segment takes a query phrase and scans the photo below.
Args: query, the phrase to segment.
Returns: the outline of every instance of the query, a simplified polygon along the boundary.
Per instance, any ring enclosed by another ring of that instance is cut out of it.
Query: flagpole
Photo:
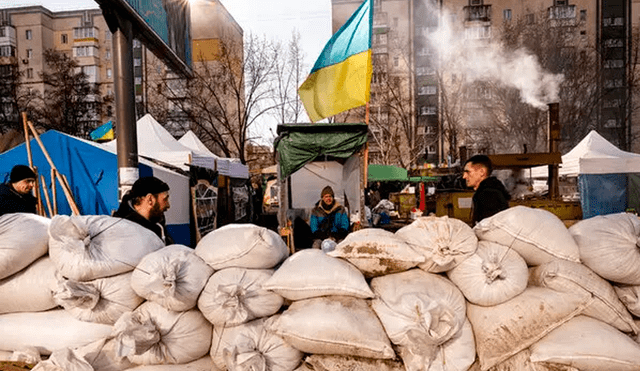
[[[363,159],[364,164],[363,169],[363,181],[364,185],[363,189],[365,193],[367,188],[368,182],[368,164],[369,144],[368,139],[365,145]],[[369,124],[370,112],[370,104],[368,100],[365,106],[365,123],[368,127]],[[364,221],[366,219],[365,212],[364,213],[365,208],[364,201],[366,200],[366,196],[364,193],[362,196],[361,211],[360,209],[361,215],[361,221]],[[364,225],[363,223],[360,225]]]

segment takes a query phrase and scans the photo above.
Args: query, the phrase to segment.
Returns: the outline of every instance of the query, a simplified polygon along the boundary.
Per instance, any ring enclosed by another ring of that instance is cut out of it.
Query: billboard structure
[[[134,36],[138,39],[160,59],[164,61],[174,72],[187,76],[191,76],[191,48],[189,0],[96,0],[103,10],[104,17],[109,21],[109,15],[114,15],[118,18],[122,17],[127,19],[132,23]]]

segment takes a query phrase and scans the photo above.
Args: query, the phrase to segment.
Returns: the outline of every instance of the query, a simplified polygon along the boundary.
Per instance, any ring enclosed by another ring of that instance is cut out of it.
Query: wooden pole
[[[80,215],[80,211],[74,199],[69,186],[64,177],[56,170],[56,177],[58,181],[61,185],[70,207],[74,215]],[[44,155],[50,165],[52,169],[55,169],[55,165],[52,160],[49,154],[36,131],[31,122],[27,122],[29,126]]]
[[[25,137],[25,142],[27,153],[29,166],[33,169],[33,162],[31,149],[30,144],[30,142],[28,124],[26,112],[22,112],[23,124],[24,131]]]
[[[52,207],[49,196],[48,192],[46,189],[46,184],[45,179],[43,175],[40,175],[41,184],[44,197],[46,201],[46,205],[49,212],[49,217],[53,217]]]
[[[51,178],[52,198],[52,210],[53,212],[52,217],[56,215],[57,215],[57,188],[55,183],[57,170],[55,168],[51,168]]]

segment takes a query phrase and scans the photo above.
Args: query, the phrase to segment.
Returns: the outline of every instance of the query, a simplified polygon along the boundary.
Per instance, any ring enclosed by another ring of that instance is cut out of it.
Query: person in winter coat
[[[36,213],[36,198],[31,194],[36,182],[36,176],[29,166],[21,165],[15,165],[10,172],[10,177],[7,183],[0,184],[0,216],[5,214],[22,212],[23,213]]]
[[[165,242],[165,245],[170,245],[175,242],[168,233],[166,229],[166,225],[164,212],[170,208],[169,195],[169,186],[161,180],[152,176],[139,178],[132,187],[124,196],[118,209],[112,216],[130,220],[152,231]]]
[[[345,238],[349,231],[349,218],[346,210],[340,203],[335,200],[333,189],[329,186],[325,186],[321,192],[321,198],[316,204],[311,213],[310,220],[310,226],[314,241],[312,246],[319,249],[322,240],[330,238],[337,242]]]
[[[463,178],[466,180],[467,187],[473,188],[475,192],[472,199],[472,224],[474,225],[483,219],[491,216],[509,207],[509,201],[511,197],[502,182],[495,177],[491,176],[492,170],[491,160],[485,155],[474,155],[465,162]]]

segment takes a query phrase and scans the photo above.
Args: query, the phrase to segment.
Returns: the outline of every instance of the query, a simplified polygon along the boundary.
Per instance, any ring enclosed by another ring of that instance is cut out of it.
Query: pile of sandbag
[[[17,284],[27,280],[29,270],[45,272],[54,284],[39,282],[40,307],[27,303],[2,303],[8,314],[0,315],[0,328],[8,317],[57,314],[58,332],[63,320],[72,320],[93,328],[79,327],[76,343],[54,344],[26,339],[12,339],[21,349],[13,354],[51,355],[36,366],[36,370],[98,371],[184,369],[292,371],[297,370],[421,371],[508,370],[603,370],[624,371],[640,369],[640,345],[637,341],[640,309],[639,253],[640,219],[628,213],[583,220],[568,229],[555,215],[543,210],[515,206],[484,220],[472,228],[458,220],[445,217],[423,217],[394,233],[379,229],[364,229],[351,233],[330,252],[314,249],[302,250],[291,255],[279,234],[252,224],[231,224],[208,233],[193,250],[182,245],[156,246],[154,240],[127,245],[132,253],[119,257],[127,231],[114,231],[108,241],[101,238],[124,221],[108,217],[63,217],[50,221],[48,256],[43,253],[19,271],[0,281],[0,292],[18,292]],[[44,319],[21,317],[23,326],[30,322],[54,332]],[[71,252],[83,251],[80,262]]]

